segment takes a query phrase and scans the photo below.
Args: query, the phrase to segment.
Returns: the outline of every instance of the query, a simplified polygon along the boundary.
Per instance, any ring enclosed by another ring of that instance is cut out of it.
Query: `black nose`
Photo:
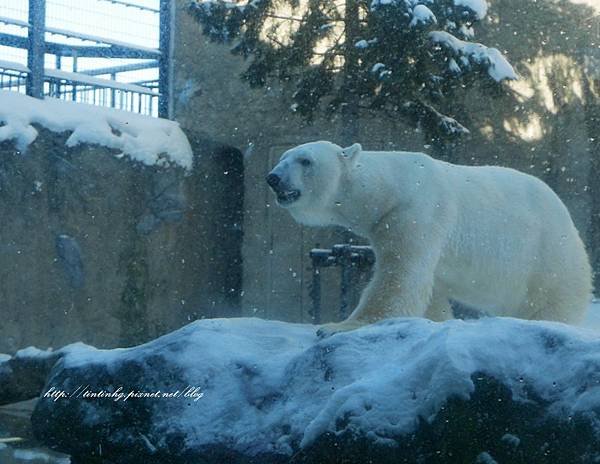
[[[281,180],[281,178],[277,175],[273,173],[271,173],[267,175],[266,180],[267,184],[271,187],[273,188],[277,187]]]

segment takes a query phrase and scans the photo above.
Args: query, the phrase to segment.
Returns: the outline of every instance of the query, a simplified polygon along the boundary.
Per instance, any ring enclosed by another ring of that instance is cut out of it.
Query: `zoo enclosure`
[[[168,118],[170,114],[171,74],[171,44],[172,0],[8,0],[0,6],[0,90],[18,91],[37,98],[51,97],[115,108],[143,114]],[[99,31],[99,35],[87,33]]]
[[[339,320],[345,320],[350,314],[352,300],[357,300],[357,279],[360,274],[369,274],[375,262],[375,255],[373,249],[369,246],[355,246],[348,244],[334,244],[331,249],[313,248],[309,253],[312,263],[312,279],[310,293],[312,308],[309,314],[312,323],[318,324],[322,323],[321,310],[321,269],[332,267],[339,267],[341,272]]]

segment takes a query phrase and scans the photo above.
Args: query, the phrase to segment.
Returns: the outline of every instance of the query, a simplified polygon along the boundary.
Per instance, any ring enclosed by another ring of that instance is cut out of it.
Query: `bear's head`
[[[267,176],[266,180],[277,197],[277,203],[288,210],[295,220],[301,223],[309,225],[327,225],[337,223],[336,206],[340,204],[343,193],[343,184],[344,174],[348,172],[350,166],[362,149],[359,143],[345,148],[326,141],[320,141],[300,145],[285,152],[278,163]]]

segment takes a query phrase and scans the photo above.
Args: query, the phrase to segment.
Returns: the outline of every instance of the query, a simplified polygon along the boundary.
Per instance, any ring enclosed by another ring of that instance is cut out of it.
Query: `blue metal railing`
[[[72,30],[46,26],[48,0],[29,0],[27,20],[3,16],[0,8],[0,23],[13,29],[0,32],[0,46],[25,50],[27,55],[27,65],[9,60],[4,60],[0,52],[0,89],[20,91],[37,98],[47,96],[111,107],[161,117],[170,117],[171,69],[171,20],[172,0],[158,0],[158,9],[124,0],[97,0],[98,3],[108,3],[131,9],[138,9],[147,14],[159,16],[158,48],[152,48]],[[118,81],[118,76],[135,71],[158,70],[158,79],[143,79],[132,82]],[[79,71],[77,63],[90,59],[110,63],[127,61],[127,63]],[[46,55],[55,55],[55,69],[47,68]],[[63,69],[62,63],[67,58],[73,70],[68,72]]]

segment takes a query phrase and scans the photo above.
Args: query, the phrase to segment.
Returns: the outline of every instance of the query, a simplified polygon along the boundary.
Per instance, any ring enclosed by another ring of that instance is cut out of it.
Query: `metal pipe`
[[[30,72],[27,78],[27,94],[33,97],[43,99],[44,95],[44,76],[45,32],[46,0],[29,0],[29,23],[31,26],[28,30],[28,48],[27,61]]]
[[[158,111],[159,117],[170,119],[172,116],[172,75],[173,33],[172,22],[174,18],[173,11],[173,2],[170,0],[160,0],[160,12],[159,27],[160,31],[159,44],[159,49],[161,53],[159,60],[159,106]]]

